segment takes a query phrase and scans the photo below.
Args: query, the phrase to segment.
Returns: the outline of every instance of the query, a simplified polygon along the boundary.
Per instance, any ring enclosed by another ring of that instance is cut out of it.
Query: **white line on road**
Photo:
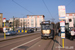
[[[22,44],[11,49],[12,50],[13,50],[19,47],[29,43],[36,40],[40,38],[39,36],[38,38],[36,38],[32,40]]]

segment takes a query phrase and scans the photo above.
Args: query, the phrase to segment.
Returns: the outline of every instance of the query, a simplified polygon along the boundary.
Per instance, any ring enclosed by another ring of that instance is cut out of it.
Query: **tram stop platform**
[[[64,41],[64,49],[62,46],[62,40],[60,36],[57,36],[56,41],[55,39],[55,44],[53,50],[75,50],[75,37],[74,40],[72,40],[65,38]]]

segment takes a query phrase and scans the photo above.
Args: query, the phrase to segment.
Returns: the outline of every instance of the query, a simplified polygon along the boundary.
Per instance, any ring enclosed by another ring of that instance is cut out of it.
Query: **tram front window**
[[[42,25],[42,29],[45,30],[46,30],[50,29],[50,25]]]

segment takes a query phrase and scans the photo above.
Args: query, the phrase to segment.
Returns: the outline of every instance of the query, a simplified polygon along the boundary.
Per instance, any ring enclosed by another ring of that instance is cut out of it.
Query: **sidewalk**
[[[52,50],[75,50],[75,38],[73,41],[66,38],[64,40],[64,49],[62,46],[62,41],[61,37],[58,36],[55,41],[54,49]]]

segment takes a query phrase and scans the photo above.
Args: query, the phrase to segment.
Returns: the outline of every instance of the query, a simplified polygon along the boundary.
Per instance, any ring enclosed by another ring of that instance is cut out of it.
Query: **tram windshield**
[[[45,30],[46,30],[50,29],[50,25],[42,25],[42,29]]]

